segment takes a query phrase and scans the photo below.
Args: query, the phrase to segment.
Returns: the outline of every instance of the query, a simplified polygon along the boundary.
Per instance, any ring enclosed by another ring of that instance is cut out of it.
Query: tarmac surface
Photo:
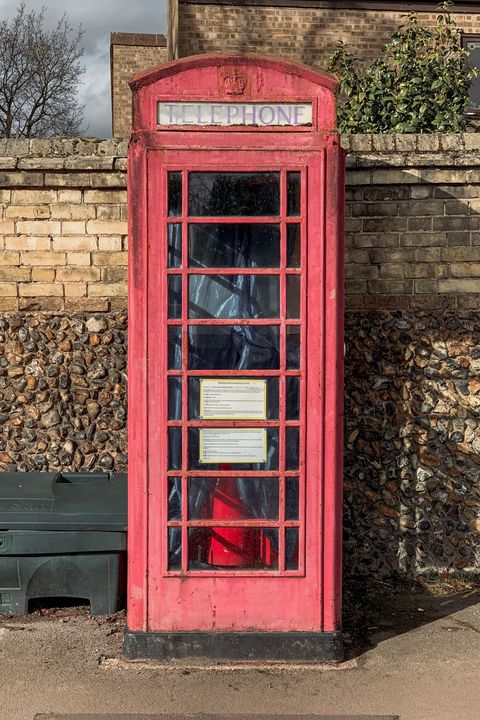
[[[0,616],[0,719],[5,720],[151,720],[171,715],[214,714],[221,716],[242,715],[241,720],[263,715],[315,715],[324,720],[331,716],[363,716],[398,717],[402,720],[480,720],[480,598],[477,590],[464,590],[448,596],[405,593],[366,598],[363,609],[352,611],[346,635],[348,659],[339,666],[246,664],[222,665],[188,661],[161,665],[121,660],[121,647],[124,624],[123,614],[102,618],[91,618],[87,609],[68,608],[36,612],[26,617]]]

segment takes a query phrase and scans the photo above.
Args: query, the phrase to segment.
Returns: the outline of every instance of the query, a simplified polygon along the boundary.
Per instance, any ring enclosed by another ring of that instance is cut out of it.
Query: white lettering
[[[260,124],[266,125],[279,124],[274,122],[275,116],[275,112],[273,107],[267,105],[260,108],[259,112],[259,116]]]
[[[244,104],[240,106],[242,111],[242,121],[243,119],[242,125],[257,125],[256,116],[256,105],[252,104]]]

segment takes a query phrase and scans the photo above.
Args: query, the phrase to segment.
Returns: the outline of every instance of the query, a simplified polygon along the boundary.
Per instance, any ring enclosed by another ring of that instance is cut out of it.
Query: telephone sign
[[[186,126],[190,125],[203,126],[229,126],[238,125],[263,127],[274,126],[293,126],[312,125],[312,103],[239,103],[183,102],[171,103],[159,102],[157,108],[159,125],[174,126]]]
[[[130,657],[176,658],[197,655],[231,659],[337,660],[341,658],[341,535],[343,296],[343,157],[335,127],[334,79],[305,67],[260,55],[212,55],[184,58],[133,78],[134,124],[129,151],[129,592],[125,654]]]

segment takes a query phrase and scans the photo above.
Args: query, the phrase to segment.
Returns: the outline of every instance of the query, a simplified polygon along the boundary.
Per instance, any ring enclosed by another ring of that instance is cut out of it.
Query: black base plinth
[[[343,658],[342,631],[330,632],[272,632],[228,632],[222,633],[210,632],[178,632],[172,633],[131,631],[127,629],[124,636],[124,656],[129,659],[148,659],[163,660],[206,658],[212,660],[241,661],[340,662]]]

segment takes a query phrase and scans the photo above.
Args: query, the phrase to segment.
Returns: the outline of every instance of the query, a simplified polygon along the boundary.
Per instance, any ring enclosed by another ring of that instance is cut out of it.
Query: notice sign
[[[266,419],[266,379],[255,380],[239,379],[232,380],[222,379],[200,379],[200,419],[236,419],[259,420]]]
[[[200,432],[200,463],[265,463],[267,458],[267,434],[265,428],[202,428]]]
[[[312,103],[233,103],[183,102],[157,102],[157,124],[163,126],[252,126],[263,127],[286,126],[312,126]]]

